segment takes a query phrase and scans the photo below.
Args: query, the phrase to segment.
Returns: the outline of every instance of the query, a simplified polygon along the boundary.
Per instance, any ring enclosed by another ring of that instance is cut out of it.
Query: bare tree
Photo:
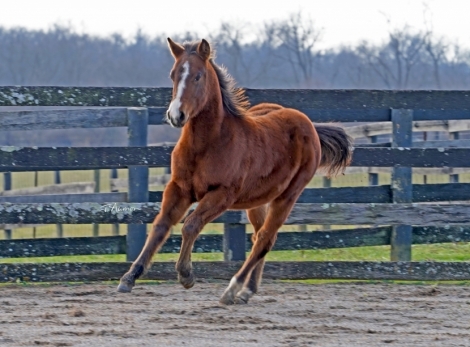
[[[442,89],[442,83],[440,74],[440,70],[442,66],[445,62],[449,47],[448,43],[446,42],[444,38],[434,39],[431,32],[425,38],[424,47],[430,58],[432,62],[433,71],[433,75],[437,89]]]
[[[311,20],[298,13],[278,22],[267,23],[258,28],[239,23],[222,23],[211,39],[218,50],[218,63],[225,65],[241,86],[255,88],[386,88],[391,89],[422,88],[441,88],[468,89],[470,85],[470,52],[462,46],[443,37],[435,37],[432,28],[424,32],[416,32],[407,27],[391,31],[386,42],[379,45],[364,43],[355,46],[319,51],[318,46],[322,31],[316,28]],[[170,86],[168,75],[173,60],[167,49],[166,34],[151,37],[138,30],[132,39],[126,39],[117,33],[105,38],[80,34],[70,27],[55,26],[46,31],[0,28],[0,85],[144,86]],[[196,39],[194,33],[182,33],[175,40]]]
[[[405,26],[405,28],[393,31],[389,33],[389,40],[385,45],[377,47],[371,46],[365,43],[361,44],[358,48],[358,51],[362,56],[369,66],[385,84],[388,89],[405,89],[410,87],[410,80],[413,70],[418,63],[422,62],[424,49],[426,40],[426,35],[421,33],[411,33],[410,28]]]
[[[440,37],[436,38],[434,32],[434,27],[432,17],[432,12],[428,3],[423,3],[423,15],[424,23],[427,28],[425,38],[425,43],[424,47],[430,58],[432,63],[433,73],[434,80],[437,88],[440,89],[442,88],[442,83],[440,73],[441,68],[446,62],[447,56],[449,49],[449,44],[444,37]]]
[[[265,26],[265,30],[272,41],[275,48],[275,55],[278,59],[286,61],[290,66],[295,78],[297,84],[304,87],[309,87],[313,86],[315,63],[320,53],[315,51],[316,47],[322,36],[322,29],[318,29],[314,24],[312,18],[305,18],[301,12],[297,13],[291,14],[287,20],[270,23]]]

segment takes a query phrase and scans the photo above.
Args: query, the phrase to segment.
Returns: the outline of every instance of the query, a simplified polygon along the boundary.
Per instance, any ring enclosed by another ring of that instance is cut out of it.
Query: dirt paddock
[[[130,295],[115,292],[115,285],[101,284],[28,286],[14,285],[0,287],[0,346],[157,346],[377,346],[381,345],[402,346],[470,346],[470,288],[466,286],[441,285],[437,286],[384,284],[324,284],[310,285],[293,283],[271,282],[264,283],[261,293],[245,306],[220,306],[217,299],[227,284],[226,282],[198,283],[193,289],[187,291],[174,282],[155,285],[138,285]]]

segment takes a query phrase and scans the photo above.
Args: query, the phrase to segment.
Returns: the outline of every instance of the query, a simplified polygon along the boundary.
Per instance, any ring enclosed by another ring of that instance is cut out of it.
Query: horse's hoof
[[[248,300],[249,300],[248,298],[244,298],[242,297],[236,296],[234,300],[234,303],[239,305],[243,305],[248,304]]]
[[[195,278],[192,272],[191,274],[190,272],[189,276],[185,277],[178,275],[179,282],[182,284],[185,289],[189,289],[193,287],[195,283]]]
[[[233,299],[221,298],[219,301],[220,304],[225,305],[231,305],[235,304],[234,300]]]
[[[223,294],[219,301],[220,304],[225,305],[231,305],[235,304],[234,298],[232,294],[228,292],[227,292]]]
[[[253,295],[255,293],[249,289],[245,287],[237,293],[235,297],[235,303],[238,304],[247,304],[250,299]]]
[[[123,293],[130,293],[132,291],[133,285],[132,285],[122,282],[121,281],[117,288],[117,291]]]

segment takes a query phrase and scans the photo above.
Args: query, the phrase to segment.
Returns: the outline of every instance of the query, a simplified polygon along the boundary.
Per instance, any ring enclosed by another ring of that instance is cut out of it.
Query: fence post
[[[127,108],[128,122],[128,145],[131,147],[147,146],[148,130],[148,108]],[[148,202],[148,185],[149,171],[147,166],[128,166],[128,202]],[[126,246],[127,261],[134,261],[140,253],[146,240],[146,224],[129,224],[126,241]]]
[[[393,130],[392,147],[412,147],[412,131],[413,111],[406,109],[391,109],[391,117]],[[391,242],[391,261],[411,261],[412,225],[397,225],[392,227]],[[392,191],[393,203],[408,203],[412,202],[412,168],[408,167],[402,167],[394,166],[392,173],[392,183],[391,181]]]
[[[35,171],[34,174],[34,187],[37,187],[38,185],[38,171]],[[36,227],[33,227],[33,238],[35,239],[36,237],[37,231]]]
[[[11,190],[12,188],[12,179],[11,172],[5,172],[4,175],[4,185],[3,189],[4,191]],[[5,229],[4,232],[4,238],[8,240],[10,240],[12,237],[12,230],[10,229]]]
[[[428,135],[427,137],[428,133],[427,132],[423,132],[423,142],[427,141]],[[427,175],[423,175],[423,184],[427,184]]]
[[[457,174],[453,174],[449,175],[449,183],[459,183],[459,175]],[[457,132],[450,132],[449,135],[450,140],[458,140],[459,138],[459,133]]]
[[[323,188],[331,188],[331,182],[332,184],[331,178],[326,178],[328,177],[323,176],[322,180],[322,184]],[[322,230],[331,230],[331,225],[323,225],[322,228]]]
[[[224,234],[223,243],[224,257],[224,261],[241,261],[245,260],[246,256],[246,226],[243,224],[235,224],[225,223],[224,226]]]
[[[378,179],[379,177],[377,173],[369,173],[368,176],[368,180],[369,186],[374,186],[378,185],[379,180]],[[372,143],[377,143],[377,136],[369,136],[368,138],[371,144]]]
[[[56,224],[56,234],[58,238],[62,238],[63,236],[63,225],[61,224]],[[54,184],[60,184],[61,182],[61,180],[60,171],[54,171]]]
[[[119,224],[117,223],[113,224],[112,225],[112,235],[116,236],[119,235]],[[113,179],[117,179],[118,177],[118,173],[117,169],[113,168],[110,172],[110,178]],[[111,192],[117,192],[117,189],[111,189]]]
[[[100,191],[100,171],[99,169],[95,169],[93,173],[94,174],[94,178],[95,186],[94,191],[95,193],[99,193]],[[93,223],[92,226],[92,233],[93,237],[98,237],[99,235],[99,224],[95,223]]]

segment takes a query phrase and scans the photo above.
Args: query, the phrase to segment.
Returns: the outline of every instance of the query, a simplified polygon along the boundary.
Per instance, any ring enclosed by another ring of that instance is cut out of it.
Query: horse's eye
[[[202,75],[200,72],[196,75],[196,76],[194,80],[197,82],[198,81],[199,81]]]

